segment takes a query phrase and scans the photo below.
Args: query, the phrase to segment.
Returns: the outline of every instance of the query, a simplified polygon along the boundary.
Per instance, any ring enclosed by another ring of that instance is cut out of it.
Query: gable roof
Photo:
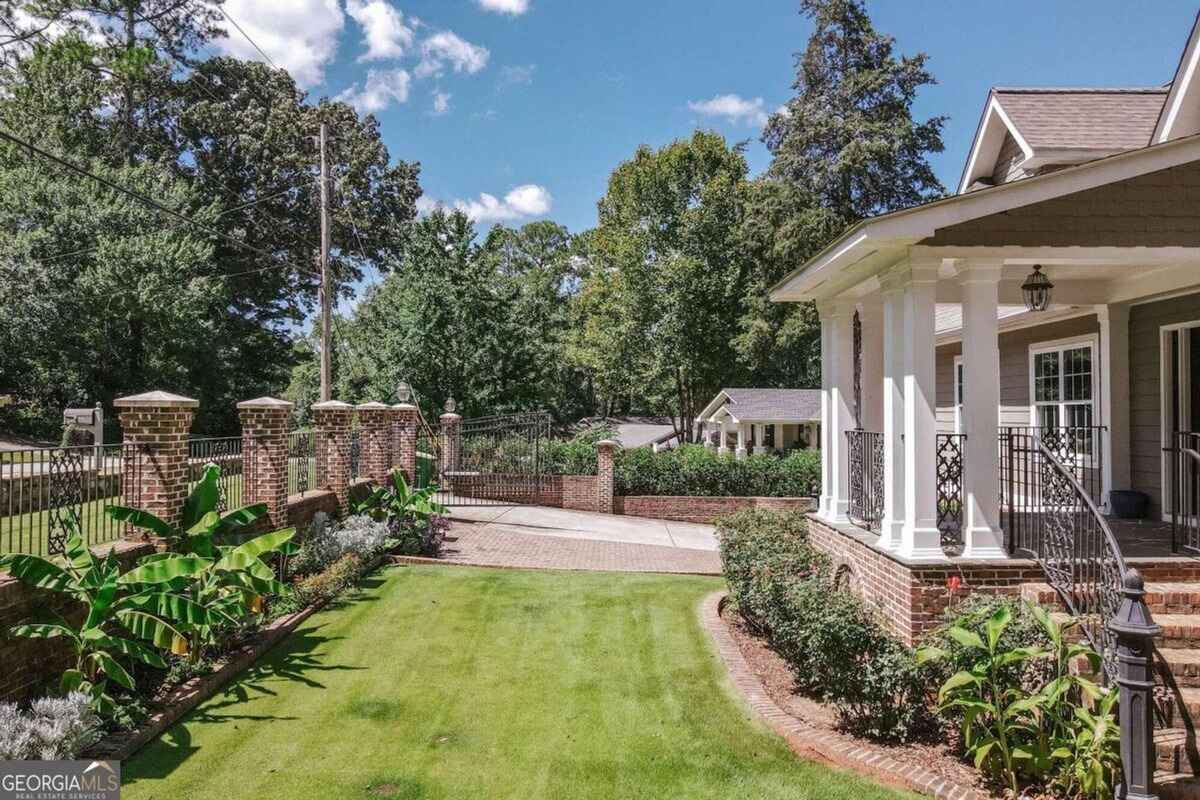
[[[700,412],[699,417],[705,420],[724,407],[736,421],[772,421],[805,422],[819,420],[821,416],[821,391],[814,389],[731,388],[725,388]]]
[[[1149,142],[1155,144],[1200,132],[1200,81],[1195,80],[1197,71],[1200,71],[1200,13],[1198,13],[1190,32],[1174,76],[1169,86],[1169,90]]]
[[[1148,144],[1168,90],[1164,87],[1150,88],[1089,89],[1067,88],[995,88],[993,93],[1028,145],[1036,151],[1043,148],[1121,150],[1144,147]]]

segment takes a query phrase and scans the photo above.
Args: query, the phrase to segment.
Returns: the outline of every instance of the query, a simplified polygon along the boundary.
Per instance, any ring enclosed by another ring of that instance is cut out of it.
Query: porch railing
[[[1002,460],[1002,502],[1008,528],[1010,550],[1031,556],[1040,563],[1047,581],[1079,622],[1090,643],[1103,657],[1105,674],[1112,680],[1117,676],[1115,640],[1107,625],[1120,607],[1126,566],[1119,545],[1094,499],[1099,490],[1099,476],[1091,486],[1089,472],[1098,472],[1101,427],[1075,429],[1006,428],[1001,430]],[[1073,443],[1093,443],[1092,452],[1073,450]]]
[[[110,518],[103,509],[110,504],[139,505],[142,467],[141,449],[135,445],[114,444],[22,449],[0,452],[0,552],[47,556],[62,554],[72,521],[77,523],[86,544],[91,545],[113,541],[121,537],[124,525]]]
[[[1103,472],[1103,442],[1104,426],[1057,427],[1006,426],[999,429],[1000,464],[1000,501],[1009,555],[1038,553],[1041,547],[1041,530],[1035,523],[1042,508],[1046,490],[1044,483],[1046,479],[1045,461],[1048,453],[1077,482],[1094,505],[1098,506],[1101,500]]]
[[[963,490],[963,473],[965,462],[966,434],[937,434],[936,440],[937,502],[937,526],[941,534],[941,543],[944,548],[961,546],[963,542],[964,499]]]
[[[1200,432],[1175,432],[1172,444],[1168,451],[1171,462],[1171,488],[1172,552],[1178,552],[1183,548],[1193,554],[1200,553]]]
[[[849,473],[848,514],[853,523],[877,532],[880,528],[883,513],[884,493],[884,450],[882,433],[856,429],[846,431]]]

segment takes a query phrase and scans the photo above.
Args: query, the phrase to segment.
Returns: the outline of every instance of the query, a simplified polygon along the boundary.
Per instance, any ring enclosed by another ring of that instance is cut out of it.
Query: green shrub
[[[855,733],[885,740],[908,741],[927,728],[931,720],[925,701],[925,684],[911,651],[887,633],[873,609],[855,595],[833,588],[826,557],[809,544],[804,516],[798,513],[754,510],[727,516],[717,523],[723,568],[733,602],[751,627],[764,634],[792,671],[797,691],[833,705],[842,727]]]
[[[791,497],[812,496],[818,492],[820,477],[820,457],[817,451],[794,451],[783,457],[772,455],[754,455],[739,460],[698,445],[686,445],[657,453],[645,447],[621,452],[617,460],[615,482],[617,493],[623,495],[682,496],[750,496]]]
[[[964,629],[986,638],[986,622],[1002,609],[1006,609],[1012,621],[1004,628],[999,647],[1010,651],[1026,647],[1044,648],[1051,644],[1044,629],[1032,612],[1032,607],[1014,598],[976,593],[944,611],[943,624],[926,636],[922,644],[945,652],[946,656],[929,663],[926,668],[931,686],[939,686],[953,674],[971,668],[978,660],[978,652],[955,639],[949,632],[954,628]],[[1037,661],[1006,665],[1004,679],[1012,683],[1036,684],[1040,677],[1031,673],[1041,668]]]
[[[356,585],[362,573],[364,566],[362,559],[357,554],[347,553],[321,572],[297,580],[292,586],[292,590],[278,598],[271,606],[272,617],[282,616],[300,611],[316,603],[330,600],[351,589]]]

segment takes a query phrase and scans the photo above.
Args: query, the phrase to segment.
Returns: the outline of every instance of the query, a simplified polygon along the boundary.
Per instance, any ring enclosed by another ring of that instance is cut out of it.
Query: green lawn
[[[444,567],[391,568],[372,580],[358,599],[315,616],[253,669],[123,766],[125,800],[201,798],[471,798],[715,799],[720,798],[898,798],[898,793],[793,756],[782,740],[749,720],[748,711],[728,692],[720,665],[696,616],[697,603],[720,582],[709,578],[502,571]]]

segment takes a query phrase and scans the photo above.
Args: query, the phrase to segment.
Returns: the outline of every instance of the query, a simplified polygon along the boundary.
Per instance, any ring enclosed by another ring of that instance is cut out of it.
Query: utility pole
[[[329,270],[329,216],[328,169],[327,146],[328,140],[326,123],[322,122],[320,126],[319,142],[320,152],[320,213],[321,245],[318,257],[321,276],[321,327],[320,398],[322,402],[332,400],[332,332],[332,297]]]

